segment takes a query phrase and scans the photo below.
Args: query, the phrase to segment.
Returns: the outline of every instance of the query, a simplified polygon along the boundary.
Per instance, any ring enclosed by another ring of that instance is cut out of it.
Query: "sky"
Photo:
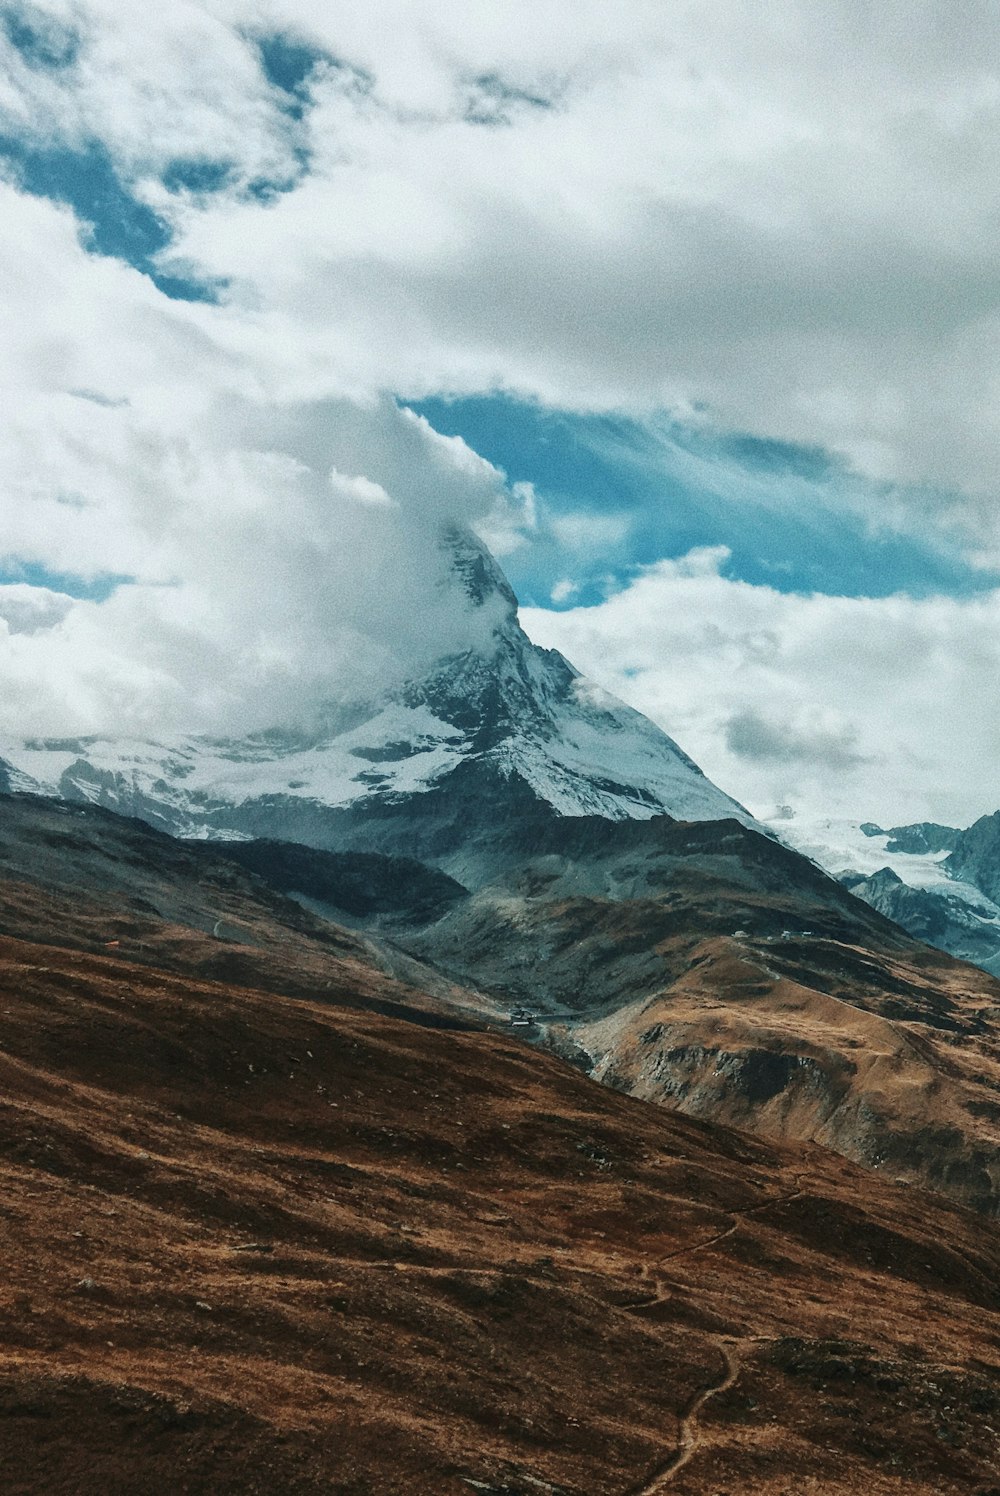
[[[1000,513],[995,498],[1000,417],[1000,127],[1000,12],[993,0],[877,6],[842,0],[621,1],[361,0],[181,0],[162,8],[121,0],[0,0],[0,730],[17,735],[231,733],[314,719],[328,703],[392,685],[447,650],[482,645],[484,621],[448,592],[438,537],[448,523],[473,524],[508,570],[530,635],[657,720],[718,784],[757,812],[965,823],[1000,806]]]

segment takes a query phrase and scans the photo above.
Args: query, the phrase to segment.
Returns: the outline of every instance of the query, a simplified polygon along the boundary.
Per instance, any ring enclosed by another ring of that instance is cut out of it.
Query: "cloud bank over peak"
[[[0,432],[0,685],[6,727],[32,734],[237,732],[314,719],[329,702],[390,686],[447,651],[488,645],[493,619],[448,583],[440,537],[453,525],[478,527],[509,550],[530,520],[530,489],[508,487],[503,474],[455,436],[444,436],[389,396],[359,386],[348,366],[319,393],[286,374],[287,350],[250,321],[208,304],[169,299],[142,273],[118,259],[93,254],[68,208],[0,183],[0,279],[5,297],[0,377],[4,414]]]
[[[474,609],[451,577],[442,538],[449,526],[490,522],[507,504],[502,475],[386,399],[369,406],[334,401],[281,409],[219,399],[184,431],[154,427],[131,409],[82,404],[83,422],[72,403],[58,437],[76,456],[75,479],[80,498],[57,526],[50,495],[30,496],[31,470],[25,471],[18,553],[55,572],[95,573],[110,558],[127,577],[101,601],[17,583],[0,588],[0,663],[6,720],[25,732],[48,735],[100,731],[140,735],[176,731],[247,732],[290,723],[314,724],[331,704],[390,687],[445,653],[488,645],[496,618],[490,608]]]

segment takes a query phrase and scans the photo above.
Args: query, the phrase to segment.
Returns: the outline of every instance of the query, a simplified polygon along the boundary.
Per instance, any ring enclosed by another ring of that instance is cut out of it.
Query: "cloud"
[[[0,437],[0,532],[6,573],[76,578],[75,592],[92,594],[101,578],[126,578],[103,599],[55,597],[55,588],[7,587],[0,598],[0,682],[7,720],[25,732],[243,730],[314,717],[329,700],[390,684],[441,653],[486,642],[493,619],[470,611],[447,587],[439,537],[449,523],[488,524],[515,504],[500,473],[456,440],[445,439],[388,398],[277,399],[263,363],[236,359],[210,307],[167,301],[135,270],[85,253],[68,212],[0,187],[7,228],[16,227],[20,256],[0,245],[0,267],[8,297],[0,362],[5,418]]]
[[[225,160],[236,164],[243,178],[297,175],[293,152],[299,141],[298,122],[288,114],[282,94],[268,81],[254,37],[196,0],[177,0],[168,13],[152,9],[136,0],[84,0],[79,5],[55,0],[28,6],[14,2],[4,6],[8,22],[0,42],[4,87],[0,95],[0,114],[8,131],[37,144],[80,150],[100,140],[123,174],[138,180],[179,160]],[[32,38],[58,37],[68,38],[61,57],[51,66]]]
[[[464,118],[470,122],[491,127],[512,125],[520,111],[538,109],[545,110],[553,108],[559,97],[560,88],[540,86],[531,91],[505,80],[496,73],[487,73],[470,80],[464,114]]]
[[[100,440],[82,441],[76,428],[54,436],[77,436],[76,480],[85,503],[68,511],[67,535],[51,528],[51,504],[26,505],[19,550],[49,568],[94,567],[112,551],[133,578],[101,602],[56,598],[37,589],[0,589],[0,614],[9,625],[0,639],[0,671],[8,719],[33,732],[249,731],[284,723],[316,723],[333,702],[375,694],[449,652],[488,645],[495,618],[488,608],[475,611],[449,581],[441,534],[450,523],[471,524],[490,513],[503,478],[484,464],[474,475],[406,413],[385,400],[370,407],[334,401],[276,411],[233,398],[213,402],[192,431],[177,432],[138,418],[131,409],[88,407],[101,423]]]
[[[362,476],[350,476],[340,473],[334,466],[330,473],[330,484],[335,493],[362,504],[389,507],[394,505],[394,501],[382,485]]]
[[[331,701],[388,687],[445,653],[488,644],[494,617],[448,587],[441,536],[452,524],[471,525],[512,546],[534,521],[531,485],[507,486],[503,474],[456,437],[447,437],[387,396],[355,388],[305,396],[248,323],[221,308],[167,299],[142,275],[123,263],[88,253],[69,211],[0,184],[0,280],[7,295],[0,372],[5,418],[0,434],[0,568],[19,585],[0,590],[0,684],[7,722],[31,733],[239,731],[317,719]]]
[[[73,606],[73,598],[45,587],[14,583],[0,586],[0,618],[6,626],[10,635],[23,634],[29,635],[52,628],[62,621]]]
[[[631,518],[626,514],[605,514],[580,512],[556,515],[551,518],[549,527],[562,547],[575,555],[583,554],[600,555],[610,549],[616,549],[622,545],[631,530]]]
[[[560,610],[524,609],[523,622],[537,643],[559,649],[597,682],[646,713],[666,729],[717,783],[762,815],[783,804],[805,814],[840,814],[887,824],[924,817],[963,825],[1000,803],[1000,708],[994,686],[1000,666],[1000,591],[965,600],[942,597],[847,598],[787,593],[728,579],[721,572],[723,553],[708,568],[705,553],[647,568],[624,589],[597,606]]]
[[[881,478],[974,489],[978,505],[926,495],[925,507],[974,543],[992,491],[997,304],[993,263],[998,95],[989,86],[995,23],[955,24],[961,43],[946,42],[931,4],[910,7],[908,43],[888,13],[862,29],[852,9],[788,2],[770,10],[766,26],[735,3],[672,14],[639,2],[611,13],[547,4],[506,29],[492,23],[484,6],[440,6],[418,23],[401,7],[387,25],[353,4],[320,18],[311,6],[287,4],[266,10],[371,77],[369,91],[348,93],[335,73],[311,87],[310,175],[269,208],[226,191],[175,212],[179,250],[207,275],[232,277],[234,297],[260,301],[286,332],[294,325],[304,359],[341,354],[348,339],[367,377],[409,393],[504,386],[568,405],[614,403],[702,412],[721,425],[833,447]],[[499,79],[495,92],[549,103],[512,112],[508,128],[482,131],[467,119],[468,78]],[[538,80],[561,78],[558,94]]]
[[[814,770],[825,768],[836,771],[850,769],[864,762],[864,758],[856,751],[857,731],[853,727],[827,728],[819,724],[803,728],[786,721],[779,722],[772,720],[755,708],[745,707],[730,717],[725,729],[726,746],[738,757],[765,763],[783,765],[798,763]]]
[[[615,7],[558,0],[519,5],[501,21],[488,3],[371,6],[349,0],[327,11],[303,0],[184,0],[156,13],[136,0],[50,0],[9,7],[0,112],[13,136],[79,151],[98,143],[128,188],[172,233],[156,272],[227,289],[244,334],[277,343],[314,392],[345,379],[407,395],[503,387],[567,406],[669,407],[723,427],[829,446],[882,479],[928,482],[928,492],[898,501],[898,523],[944,525],[974,550],[1000,550],[993,500],[999,310],[994,269],[1000,98],[993,67],[999,35],[994,11],[977,3],[958,16],[927,0],[860,19],[848,1],[776,0],[765,19],[734,0],[673,10],[642,0]]]
[[[832,498],[882,526],[959,545],[983,565],[1000,555],[995,486],[1000,348],[995,242],[1000,155],[997,17],[988,5],[860,8],[846,0],[775,0],[765,14],[732,0],[666,10],[657,0],[440,3],[184,0],[160,9],[131,0],[41,0],[3,7],[0,124],[14,146],[0,188],[2,542],[8,564],[90,581],[126,576],[109,597],[5,613],[0,680],[9,717],[39,730],[265,725],[366,680],[386,681],[481,625],[443,599],[436,535],[453,518],[467,519],[512,553],[541,527],[533,499],[455,438],[441,438],[387,397],[499,390],[577,411],[667,409],[691,430],[735,430],[840,453],[879,481],[843,485]],[[599,607],[530,615],[543,636],[655,715],[741,799],[819,798],[832,767],[844,801],[879,820],[912,816],[909,794],[946,822],[995,804],[997,600],[807,597],[727,580],[719,547],[650,568]],[[149,272],[218,288],[218,304],[174,301],[124,259],[129,246],[99,241],[74,214],[27,190],[26,151],[102,161],[119,191],[161,225],[143,251]],[[559,544],[578,553],[626,542],[627,521],[577,506],[566,512]],[[805,454],[794,502],[818,504]]]
[[[39,69],[59,69],[71,65],[78,55],[79,37],[72,25],[30,3],[5,5],[0,12],[0,25],[7,41],[27,66]]]

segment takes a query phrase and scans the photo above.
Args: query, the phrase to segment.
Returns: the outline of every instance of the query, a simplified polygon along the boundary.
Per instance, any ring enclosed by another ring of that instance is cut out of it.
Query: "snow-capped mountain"
[[[927,834],[926,827],[909,826],[884,829],[872,823],[840,817],[796,815],[769,821],[770,829],[784,841],[838,878],[849,876],[871,876],[887,866],[911,887],[930,887],[949,882],[947,869],[943,866],[953,843]],[[923,838],[916,833],[925,828]],[[938,832],[951,829],[937,827]]]
[[[773,823],[771,830],[838,879],[856,895],[916,937],[1000,976],[1000,815],[982,817],[967,831],[926,821],[887,829],[869,822],[829,818],[796,818]]]
[[[490,648],[444,658],[426,675],[378,698],[333,710],[322,733],[277,730],[239,741],[189,737],[164,743],[107,738],[0,740],[0,771],[9,787],[99,804],[188,837],[278,836],[319,846],[385,846],[404,851],[408,839],[426,843],[433,822],[471,816],[483,822],[529,804],[561,817],[592,815],[618,820],[666,814],[684,820],[738,819],[755,825],[750,814],[711,783],[673,741],[649,720],[584,680],[559,653],[534,646],[518,624],[516,598],[490,553],[469,532],[450,532],[445,541],[451,560],[451,580],[475,609],[489,607],[496,617]]]

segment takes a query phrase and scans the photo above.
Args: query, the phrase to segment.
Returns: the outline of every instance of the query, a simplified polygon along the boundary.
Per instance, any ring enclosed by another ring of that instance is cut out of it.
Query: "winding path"
[[[743,1367],[738,1347],[762,1340],[759,1336],[741,1337],[707,1336],[719,1354],[722,1365],[717,1376],[693,1393],[680,1415],[677,1444],[673,1451],[639,1482],[629,1487],[623,1496],[663,1496],[672,1480],[688,1463],[700,1448],[699,1417],[706,1404],[735,1383]],[[701,1241],[675,1250],[658,1259],[661,1265],[708,1250],[737,1232],[745,1218],[802,1197],[802,1175],[797,1175],[796,1189],[729,1213],[730,1225]],[[470,1267],[461,1262],[425,1264],[403,1259],[346,1259],[355,1265],[386,1269],[398,1272],[440,1276],[461,1272],[470,1276],[496,1276],[501,1270],[494,1266],[483,1268]],[[655,1278],[655,1295],[629,1308],[627,1312],[641,1316],[670,1300],[671,1288],[663,1278]],[[596,1271],[574,1267],[573,1271],[588,1276],[603,1277]]]
[[[681,1416],[679,1428],[678,1447],[666,1461],[660,1464],[640,1484],[630,1488],[626,1496],[660,1496],[674,1476],[687,1464],[699,1447],[698,1417],[702,1409],[711,1398],[728,1389],[737,1380],[741,1367],[734,1345],[724,1340],[712,1338],[722,1358],[723,1368],[719,1377],[694,1394]]]
[[[723,1365],[719,1376],[694,1393],[680,1416],[677,1448],[640,1482],[630,1487],[624,1496],[661,1496],[678,1472],[689,1462],[700,1446],[698,1423],[700,1413],[709,1400],[731,1387],[738,1378],[742,1365],[737,1348],[741,1342],[734,1338],[711,1336],[710,1341],[719,1352]],[[744,1217],[798,1198],[802,1195],[801,1176],[796,1177],[797,1188],[784,1195],[773,1197],[754,1206],[731,1212],[733,1219],[726,1229],[699,1243],[667,1254],[660,1262],[667,1262],[706,1250],[737,1232]],[[658,1280],[656,1297],[634,1308],[631,1312],[639,1314],[647,1313],[669,1298],[670,1290],[662,1280]]]

